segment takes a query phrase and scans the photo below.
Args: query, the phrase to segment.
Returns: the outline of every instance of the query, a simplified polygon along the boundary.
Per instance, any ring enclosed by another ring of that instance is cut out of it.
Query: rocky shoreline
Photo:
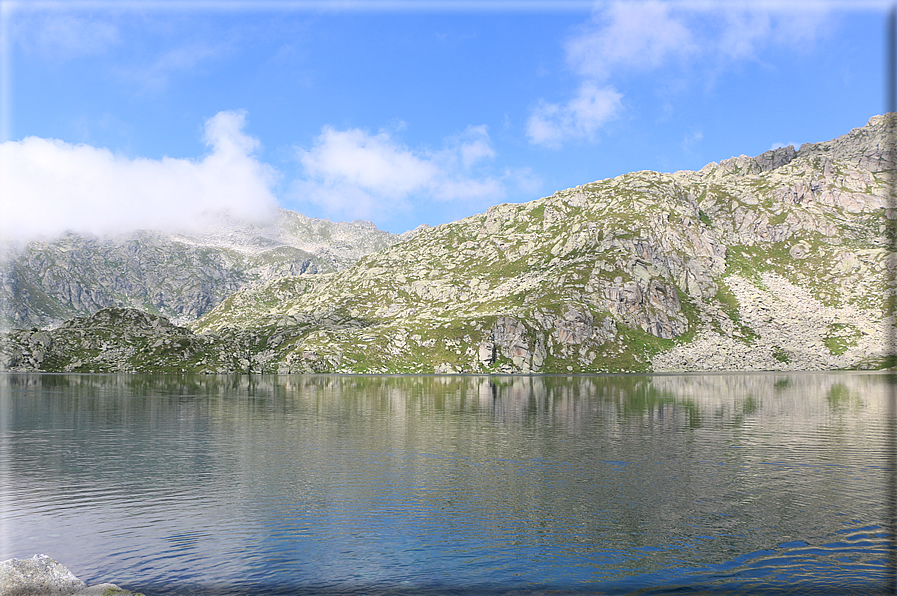
[[[12,559],[0,562],[0,594],[5,596],[143,596],[143,594],[129,591],[111,583],[97,584],[90,586],[81,580],[68,569],[57,561],[46,555],[40,554],[28,559]]]

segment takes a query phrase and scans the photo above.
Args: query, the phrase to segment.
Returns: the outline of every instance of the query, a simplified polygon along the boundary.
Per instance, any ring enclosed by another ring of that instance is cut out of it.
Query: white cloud
[[[374,136],[359,129],[340,131],[327,127],[321,133],[314,148],[309,151],[299,150],[300,160],[309,176],[326,184],[343,183],[379,194],[392,194],[405,196],[421,187],[436,176],[438,171],[435,165],[414,155],[411,151],[398,145],[384,131]]]
[[[568,64],[581,76],[595,80],[603,80],[621,72],[657,70],[678,63],[684,64],[708,59],[712,62],[751,59],[756,59],[764,49],[775,46],[801,47],[813,44],[832,27],[831,9],[824,3],[766,3],[759,5],[740,2],[664,2],[656,0],[634,2],[615,2],[600,6],[587,24],[565,43]]]
[[[618,116],[622,109],[621,94],[610,86],[599,88],[595,83],[588,81],[581,85],[579,93],[565,105],[552,104],[542,101],[533,112],[527,123],[527,135],[532,143],[557,148],[565,141],[572,139],[594,139],[599,128],[608,121]]]
[[[196,42],[168,50],[148,66],[120,72],[123,77],[136,80],[145,90],[158,91],[165,88],[171,75],[178,72],[185,72],[195,69],[201,62],[218,57],[229,50],[227,44],[210,44],[202,42]]]
[[[502,178],[510,185],[513,185],[521,192],[527,195],[532,195],[538,192],[542,188],[544,181],[534,173],[531,168],[527,167],[521,168],[505,168]]]
[[[656,68],[672,57],[685,57],[698,50],[693,34],[680,18],[672,14],[668,4],[656,1],[642,2],[615,2],[595,14],[588,26],[581,29],[580,34],[568,40],[565,47],[568,61],[578,73],[593,79],[606,79],[618,68],[642,70]]]
[[[589,21],[579,28],[565,43],[567,65],[582,79],[577,95],[566,102],[554,103],[541,100],[531,113],[526,132],[531,143],[558,148],[566,141],[587,138],[593,141],[600,127],[617,115],[621,108],[623,95],[616,90],[621,87],[618,78],[645,75],[675,80],[675,88],[684,88],[689,80],[699,80],[703,85],[737,61],[760,60],[767,49],[806,52],[832,29],[831,6],[823,2],[771,2],[758,5],[745,2],[721,2],[644,0],[633,2],[617,1],[599,4]]]
[[[693,131],[685,135],[684,139],[682,144],[683,150],[687,151],[691,150],[693,146],[703,139],[703,135],[702,131]]]
[[[790,143],[785,143],[777,142],[772,144],[769,150],[774,150],[790,146],[794,147],[797,151],[800,148],[801,144],[792,142]]]
[[[38,56],[44,60],[62,62],[81,57],[102,54],[121,44],[124,37],[127,41],[129,27],[135,27],[134,21],[121,18],[82,16],[74,9],[70,12],[63,10],[29,10],[17,10],[11,20],[11,36],[25,53]],[[167,86],[169,78],[176,73],[194,70],[203,63],[227,53],[231,50],[232,42],[208,41],[200,39],[146,54],[141,54],[136,63],[130,63],[117,69],[117,73],[122,79],[136,82],[146,90],[158,90]],[[171,24],[154,23],[148,28],[167,29]],[[144,21],[136,25],[144,30],[148,27]]]
[[[94,19],[63,12],[37,12],[11,20],[14,24],[11,34],[26,52],[38,54],[45,59],[62,62],[81,56],[99,54],[120,42],[120,35],[117,26],[108,20]]]
[[[772,29],[772,21],[771,16],[766,10],[726,10],[722,16],[723,25],[718,40],[714,40],[713,47],[723,56],[733,59],[742,59],[751,57],[755,55],[759,47],[769,40]]]
[[[488,133],[488,127],[485,125],[470,126],[460,135],[450,138],[449,141],[454,147],[446,152],[450,157],[452,153],[459,153],[464,168],[469,168],[479,161],[486,159],[492,159],[495,155]]]
[[[0,231],[5,237],[22,238],[57,235],[68,230],[98,234],[123,232],[138,229],[195,229],[202,226],[215,214],[226,213],[236,217],[260,221],[272,216],[277,203],[271,191],[277,173],[252,155],[259,143],[244,133],[245,115],[239,112],[221,112],[206,122],[204,141],[212,148],[209,154],[198,160],[164,158],[160,160],[130,158],[88,145],[71,145],[60,140],[32,137],[0,144],[0,162],[3,168],[0,184]]]
[[[721,6],[716,14],[722,23],[718,33],[708,35],[703,41],[705,51],[729,60],[749,60],[758,59],[764,49],[773,47],[786,48],[792,51],[805,51],[812,46],[832,28],[834,20],[825,4],[810,4],[800,6],[788,5],[758,8],[745,5]]]
[[[293,184],[291,193],[297,200],[316,204],[323,208],[327,216],[337,218],[369,218],[391,212],[411,210],[410,200],[457,201],[498,200],[506,195],[502,180],[476,173],[476,165],[495,156],[486,126],[471,126],[461,134],[447,138],[445,147],[437,151],[412,150],[396,140],[387,132],[371,133],[359,129],[337,130],[326,126],[310,150],[297,148],[297,157],[304,170],[304,176]]]

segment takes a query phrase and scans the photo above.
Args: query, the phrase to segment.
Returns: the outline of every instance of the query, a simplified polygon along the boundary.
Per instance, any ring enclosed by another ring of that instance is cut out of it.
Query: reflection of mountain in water
[[[801,566],[788,569],[790,579],[818,581],[831,557],[841,557],[838,580],[862,590],[884,577],[885,490],[887,469],[886,375],[853,373],[679,376],[481,377],[42,375],[0,375],[0,471],[17,482],[5,485],[8,514],[0,558],[52,551],[74,569],[88,569],[142,591],[172,594],[185,585],[214,587],[218,594],[270,591],[296,585],[307,592],[388,591],[401,584],[414,593],[489,591],[494,587],[636,589],[635,580],[658,586],[699,572],[699,581],[767,581],[783,575],[771,554],[782,545]],[[868,541],[840,539],[839,531],[870,527]],[[63,529],[56,538],[42,530],[47,524]]]
[[[872,419],[883,417],[888,393],[884,375],[875,373],[817,374],[738,374],[626,376],[390,376],[126,375],[0,375],[4,391],[28,392],[38,400],[52,400],[60,393],[81,401],[78,408],[99,411],[111,421],[139,406],[136,401],[180,398],[179,410],[208,414],[212,419],[251,420],[261,413],[310,412],[348,416],[393,416],[393,424],[411,417],[421,420],[432,414],[449,415],[478,414],[500,423],[521,423],[537,419],[577,432],[590,430],[594,424],[639,424],[650,419],[668,426],[735,426],[769,424],[797,429],[818,428],[822,431],[838,420],[839,414],[867,411]]]
[[[9,374],[0,376],[0,386],[33,392],[64,390],[82,395],[113,396],[187,395],[197,397],[229,394],[274,398],[328,397],[331,401],[346,397],[381,396],[387,401],[376,400],[377,404],[393,406],[397,403],[430,401],[439,408],[449,407],[461,411],[483,408],[513,416],[513,412],[548,411],[574,419],[588,401],[613,402],[623,413],[647,413],[669,404],[688,405],[697,408],[700,415],[723,416],[725,412],[748,414],[771,410],[812,415],[806,408],[814,407],[812,397],[824,396],[834,412],[847,408],[884,407],[880,402],[887,397],[886,374],[864,373],[749,373],[695,375],[519,376],[473,376],[217,375],[114,374],[104,375],[83,375]]]

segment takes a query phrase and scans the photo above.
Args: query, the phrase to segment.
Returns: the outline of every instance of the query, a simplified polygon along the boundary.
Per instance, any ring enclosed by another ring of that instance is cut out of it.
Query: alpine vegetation
[[[398,237],[380,237],[353,254],[351,267],[332,260],[299,267],[304,258],[290,252],[265,276],[258,265],[215,265],[226,282],[204,304],[195,292],[212,276],[198,257],[176,263],[186,282],[166,300],[153,302],[151,293],[116,292],[99,282],[84,284],[80,291],[117,297],[82,304],[79,313],[105,306],[131,306],[141,310],[107,309],[50,330],[12,331],[4,336],[0,365],[7,370],[298,373],[538,373],[718,370],[813,370],[888,367],[886,338],[892,325],[889,245],[896,213],[887,208],[888,177],[896,158],[886,143],[897,117],[888,113],[832,141],[773,150],[756,157],[739,156],[693,171],[632,173],[571,188],[528,203],[499,205],[472,217]],[[10,321],[43,321],[64,302],[31,279],[12,295]],[[59,269],[37,267],[54,252],[48,248],[30,248],[12,270],[44,271],[42,279],[61,274]],[[100,244],[68,239],[82,248],[85,261],[97,263]],[[171,259],[172,240],[156,248],[161,260]],[[159,316],[183,316],[177,328]],[[178,303],[177,291],[190,297]]]

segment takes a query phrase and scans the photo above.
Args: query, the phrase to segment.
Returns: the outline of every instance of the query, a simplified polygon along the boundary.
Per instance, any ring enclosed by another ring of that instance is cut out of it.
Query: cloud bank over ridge
[[[3,169],[0,181],[0,234],[7,238],[52,237],[68,231],[97,234],[119,233],[139,229],[186,230],[197,229],[220,213],[252,221],[263,221],[276,213],[277,201],[271,190],[278,174],[272,167],[259,161],[254,155],[259,147],[258,141],[244,133],[245,114],[241,112],[220,112],[206,122],[204,140],[212,151],[198,160],[166,158],[161,159],[131,158],[87,145],[73,145],[59,140],[32,137],[0,144],[0,163]]]
[[[273,220],[281,203],[274,189],[285,175],[258,159],[259,141],[245,133],[246,115],[240,111],[224,111],[206,121],[203,139],[211,151],[200,159],[163,159],[132,158],[93,146],[35,137],[0,144],[0,237],[15,239],[53,238],[67,232],[101,235],[144,229],[171,231],[200,231],[224,215],[244,221],[263,223]],[[342,130],[325,127],[309,149],[293,148],[299,173],[285,184],[287,204],[305,213],[311,207],[317,216],[340,220],[360,218],[386,220],[423,211],[436,204],[455,204],[470,208],[484,208],[504,198],[508,185],[531,191],[541,184],[526,168],[492,173],[491,160],[496,156],[485,125],[467,127],[462,133],[447,137],[439,150],[411,149],[388,132],[373,133],[353,128]]]

